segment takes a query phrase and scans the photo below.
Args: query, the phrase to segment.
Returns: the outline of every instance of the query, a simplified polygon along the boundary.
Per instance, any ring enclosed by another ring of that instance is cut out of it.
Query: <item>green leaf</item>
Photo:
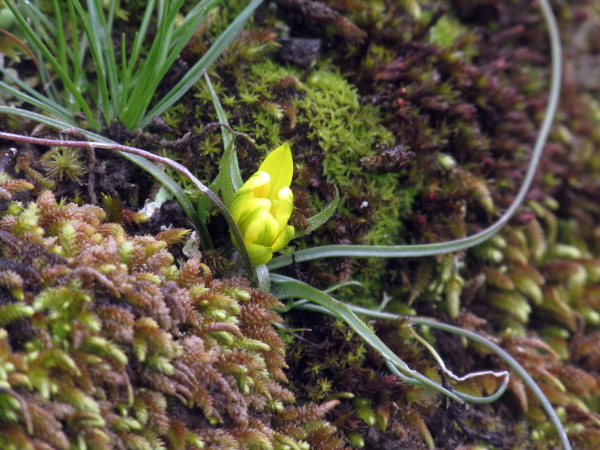
[[[399,370],[398,376],[405,382],[412,384],[428,386],[462,403],[461,393],[456,393],[429,379],[420,373],[413,370],[384,344],[364,322],[358,318],[354,312],[346,305],[317,289],[297,280],[279,275],[271,274],[272,288],[271,293],[279,299],[304,298],[311,300],[327,310],[330,314],[343,320],[352,328],[354,332],[366,342],[377,350],[383,358]]]
[[[237,156],[233,142],[233,134],[226,128],[222,126],[222,133],[224,145],[226,149],[223,159],[221,168],[225,164],[228,169],[228,177],[231,181],[233,190],[230,194],[223,192],[223,196],[226,204],[229,204],[230,198],[227,198],[228,195],[232,196],[235,191],[241,188],[243,184],[238,162]],[[206,71],[204,71],[205,78],[218,118],[219,122],[224,124],[229,125],[228,120],[208,75]],[[229,156],[227,150],[231,146],[231,150]],[[219,180],[223,180],[222,175]]]
[[[0,81],[0,87],[2,90],[11,94],[16,98],[26,102],[43,110],[73,125],[73,116],[70,111],[67,110],[54,102],[49,98],[44,97],[13,76],[10,72],[3,68],[0,68],[0,73],[10,78],[21,90],[15,89],[4,82]]]
[[[193,66],[173,89],[162,98],[157,105],[140,120],[139,126],[144,127],[152,118],[161,114],[172,105],[193,86],[202,75],[204,70],[208,69],[212,64],[241,32],[246,21],[253,12],[262,2],[262,0],[252,0],[249,5],[245,8],[218,38],[198,62]]]
[[[335,186],[335,196],[332,202],[328,206],[318,213],[311,217],[307,219],[309,226],[306,230],[296,230],[294,237],[294,239],[305,235],[315,230],[328,221],[336,210],[339,203],[339,192],[337,186]]]
[[[28,37],[35,46],[42,53],[44,57],[52,67],[70,94],[74,96],[79,107],[81,107],[87,118],[94,128],[99,128],[99,124],[93,114],[90,107],[79,91],[77,87],[70,78],[68,73],[55,58],[52,53],[39,37],[36,32],[27,22],[18,9],[13,4],[11,0],[7,0],[6,4],[10,9]]]

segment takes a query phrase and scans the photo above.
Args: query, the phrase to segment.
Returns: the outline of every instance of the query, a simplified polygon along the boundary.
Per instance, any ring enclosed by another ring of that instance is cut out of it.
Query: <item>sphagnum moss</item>
[[[32,201],[9,202],[12,193],[33,188],[28,182],[4,178],[0,183],[3,198],[0,229],[0,448],[64,449],[75,448],[229,448],[309,448],[309,442],[322,442],[323,448],[341,448],[335,429],[322,418],[337,402],[293,407],[294,395],[286,387],[284,343],[272,326],[282,319],[270,309],[281,305],[273,296],[252,289],[244,279],[218,280],[199,259],[190,259],[178,269],[166,247],[186,237],[182,230],[168,229],[155,236],[129,237],[120,224],[105,222],[106,213],[99,207],[58,202],[50,191],[42,191]]]

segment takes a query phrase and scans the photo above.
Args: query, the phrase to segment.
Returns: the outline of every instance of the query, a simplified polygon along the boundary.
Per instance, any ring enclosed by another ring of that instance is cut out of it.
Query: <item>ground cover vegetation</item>
[[[562,440],[530,382],[519,377],[518,365],[529,373],[564,425],[562,430],[575,448],[596,448],[600,442],[598,201],[600,106],[595,99],[600,11],[593,1],[555,6],[566,50],[564,93],[544,158],[525,203],[498,235],[471,249],[416,258],[326,258],[287,265],[284,255],[269,262],[274,294],[284,299],[290,276],[326,292],[338,285],[335,295],[354,307],[368,308],[378,319],[368,326],[403,362],[449,391],[485,397],[499,391],[503,378],[486,370],[510,371],[506,394],[492,403],[471,404],[419,385],[370,342],[347,314],[300,302],[283,304],[240,277],[243,268],[220,210],[205,202],[191,181],[168,167],[165,176],[139,159],[139,167],[108,151],[4,142],[0,186],[1,296],[0,442],[8,448],[457,448],[555,448]],[[2,108],[3,130],[39,137],[90,139],[88,128],[106,138],[176,160],[225,197],[237,189],[230,142],[234,140],[242,180],[247,180],[271,150],[289,141],[294,161],[292,225],[299,236],[283,251],[288,255],[327,245],[366,244],[370,245],[425,244],[460,239],[488,228],[510,206],[526,176],[527,164],[544,114],[550,77],[547,32],[536,1],[389,2],[277,0],[259,5],[243,31],[235,20],[248,12],[246,3],[206,2],[202,18],[191,2],[179,2],[173,23],[190,25],[179,29],[144,16],[148,2],[88,2],[84,7],[109,16],[113,61],[122,61],[122,72],[102,88],[89,61],[73,69],[73,81],[87,79],[81,102],[69,95],[68,82],[57,80],[10,9],[1,10],[5,23],[2,102],[33,111],[19,114]],[[155,81],[132,123],[119,114],[114,94],[142,60],[127,60],[127,48],[152,54],[154,35],[174,35],[174,58],[165,57],[164,74]],[[435,329],[423,316],[479,333],[512,355],[517,365],[482,343]],[[170,96],[214,44],[232,38],[205,67],[212,84],[197,78]],[[147,200],[165,199],[160,183],[141,168],[176,183],[174,199],[159,202],[153,214],[137,212]],[[57,2],[38,2],[40,27],[56,26]],[[67,124],[37,126],[34,113],[44,111]],[[147,39],[122,41],[121,33],[139,29],[147,21]],[[316,229],[314,218],[338,200],[330,219]],[[457,374],[484,372],[481,376],[455,381],[439,367],[444,365]],[[203,237],[201,246],[183,245],[193,228]],[[64,22],[73,21],[77,11],[63,7]],[[83,56],[64,50],[63,60],[81,61]],[[52,92],[52,109],[43,108],[47,93]]]

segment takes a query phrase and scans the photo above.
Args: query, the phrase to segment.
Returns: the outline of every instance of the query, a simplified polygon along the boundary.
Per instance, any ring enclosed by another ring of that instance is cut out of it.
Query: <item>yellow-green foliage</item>
[[[340,440],[322,416],[338,402],[307,406],[308,414],[298,417],[299,408],[290,405],[295,397],[286,387],[284,344],[272,326],[282,319],[270,309],[280,305],[273,296],[251,289],[244,279],[217,280],[199,259],[190,259],[178,268],[166,246],[185,237],[184,230],[166,230],[156,236],[127,237],[121,225],[104,222],[105,212],[97,206],[57,203],[52,193],[43,190],[35,202],[6,204],[0,219],[0,433],[0,448],[106,449],[117,448],[172,449],[195,448],[308,448],[318,432],[330,435],[326,448],[339,448]],[[7,193],[31,186],[27,183],[3,183]],[[291,425],[295,433],[287,434]]]
[[[293,67],[281,65],[270,59],[249,65],[237,81],[236,92],[230,92],[217,82],[216,89],[225,110],[235,117],[235,111],[241,109],[252,114],[244,115],[235,123],[236,130],[249,133],[256,138],[256,147],[262,156],[266,155],[272,148],[295,134],[296,127],[303,130],[303,141],[293,142],[292,146],[298,171],[302,171],[312,155],[319,155],[324,175],[328,181],[337,185],[344,194],[338,212],[344,216],[350,215],[354,207],[345,203],[345,198],[377,192],[378,209],[371,223],[373,227],[364,239],[365,243],[387,244],[396,243],[401,239],[403,226],[399,218],[406,213],[410,202],[406,195],[401,195],[397,173],[370,174],[364,167],[362,160],[375,154],[380,149],[392,147],[395,141],[392,133],[380,124],[381,119],[377,108],[367,104],[361,106],[356,88],[343,77],[337,69],[327,64],[313,70],[304,82],[300,82],[301,71]],[[204,84],[198,84],[196,96],[207,104],[211,102]],[[312,199],[315,206],[321,207],[326,203],[315,194]],[[281,91],[292,92],[285,95]]]

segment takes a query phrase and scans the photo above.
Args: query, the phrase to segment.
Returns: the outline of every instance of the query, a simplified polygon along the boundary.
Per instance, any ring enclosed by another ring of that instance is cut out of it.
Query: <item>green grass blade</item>
[[[198,202],[197,207],[197,215],[198,221],[200,225],[198,229],[200,234],[201,243],[203,250],[214,250],[214,245],[207,226],[208,218],[208,208],[210,204],[210,200],[206,196],[202,196]]]
[[[326,207],[321,211],[313,216],[307,219],[309,226],[306,230],[296,230],[294,238],[300,237],[310,233],[328,221],[336,210],[339,203],[339,192],[337,186],[335,186],[335,196],[332,202]]]
[[[4,82],[0,82],[4,90],[9,92],[16,97],[52,114],[56,115],[64,120],[73,121],[73,116],[71,112],[60,104],[56,103],[53,99],[42,94],[32,88],[15,76],[10,71],[0,67],[0,73],[11,80],[15,84],[23,91],[19,91],[13,88]],[[32,103],[37,100],[38,103]]]
[[[74,0],[73,5],[81,23],[85,34],[94,65],[97,80],[95,84],[98,91],[99,97],[98,104],[106,121],[110,123],[109,108],[109,100],[105,66],[99,41],[110,40],[110,36],[107,36],[106,29],[102,27],[98,21],[98,18],[94,16],[93,7],[87,15],[79,0]],[[88,9],[93,6],[88,3]]]
[[[171,45],[169,51],[169,60],[171,60],[171,64],[176,59],[205,19],[209,9],[210,9],[221,3],[221,0],[204,0],[195,6],[188,13],[180,24],[172,29],[171,38]]]
[[[83,111],[91,125],[95,128],[99,127],[99,124],[95,118],[89,106],[75,85],[69,77],[67,72],[61,67],[59,63],[29,25],[25,19],[20,13],[17,8],[13,5],[12,0],[6,0],[6,4],[11,10],[19,24],[33,44],[38,48],[45,58],[51,65],[69,93],[74,96],[78,105]]]
[[[107,25],[107,30],[109,30],[111,35],[113,29],[115,14],[116,9],[119,5],[120,4],[120,0],[111,0],[109,6]]]
[[[421,245],[373,246],[357,245],[333,245],[301,250],[294,253],[295,262],[299,262],[332,257],[367,257],[390,258],[416,257],[454,252],[463,250],[482,243],[497,233],[507,224],[524,200],[532,184],[557,108],[560,95],[562,54],[558,28],[550,6],[547,0],[542,0],[540,3],[548,29],[550,39],[552,59],[551,71],[552,75],[549,99],[544,118],[537,137],[524,180],[513,202],[500,218],[500,219],[488,228],[472,236],[447,242]],[[267,265],[272,270],[292,264],[292,255],[288,254],[273,258]]]
[[[182,40],[188,43],[189,39],[182,36],[182,34],[191,32],[190,38],[195,33],[199,24],[203,21],[208,11],[209,10],[221,4],[223,0],[203,0],[193,7],[186,15],[183,21],[178,25],[173,34],[173,39],[177,41]],[[199,21],[199,15],[203,16]]]
[[[58,59],[60,63],[65,69],[70,77],[73,75],[69,72],[69,66],[67,62],[66,43],[64,34],[62,17],[62,13],[61,9],[57,0],[52,0],[54,10],[54,14],[56,23],[56,40],[58,52]]]
[[[123,83],[122,88],[122,94],[125,98],[127,94],[127,84],[129,80],[126,78],[127,74],[128,63],[127,58],[127,49],[126,36],[124,32],[121,36],[121,82]],[[137,39],[138,35],[136,32],[136,38],[135,36],[134,41]]]
[[[227,177],[228,179],[227,183],[231,183],[233,191],[231,192],[223,193],[224,199],[227,196],[232,196],[234,192],[242,187],[243,183],[240,171],[232,133],[227,128],[221,127],[222,135],[225,148],[229,149],[231,145],[231,153],[228,158],[223,158],[227,168],[227,176],[221,176],[220,179],[223,183]],[[229,125],[228,120],[208,75],[205,70],[204,73],[205,79],[208,86],[212,101],[216,111],[219,122],[224,124]],[[229,199],[224,203],[228,204]]]
[[[167,62],[169,51],[172,45],[172,36],[176,17],[183,3],[183,0],[175,0],[175,3],[170,3],[164,17],[160,19],[158,27],[160,32],[157,34],[162,36],[162,40],[155,40],[152,45],[157,47],[159,51],[158,63],[152,76],[152,79],[160,81],[168,69]]]
[[[235,190],[232,180],[231,171],[232,159],[236,158],[233,148],[233,141],[230,141],[229,145],[228,145],[220,162],[220,171],[219,169],[221,183],[219,187],[225,204],[230,206]]]
[[[56,34],[56,27],[54,23],[49,19],[47,15],[42,12],[39,7],[39,1],[34,2],[20,2],[19,6],[26,10],[28,19],[31,19],[32,23],[35,22],[42,23],[44,28],[48,29],[52,34]]]
[[[164,1],[160,1],[158,5],[158,17],[156,34],[148,52],[145,58],[135,73],[132,72],[128,86],[134,85],[120,112],[119,116],[124,125],[129,129],[140,127],[140,119],[150,101],[156,87],[162,77],[155,81],[157,75],[157,71],[161,71],[161,62],[163,53],[169,45],[168,38],[168,26],[173,25],[166,22],[168,15],[165,9],[167,6]]]
[[[378,351],[384,359],[391,362],[401,373],[401,377],[405,382],[419,385],[428,386],[460,402],[463,402],[456,393],[429,379],[418,372],[411,369],[376,336],[373,331],[344,304],[319,290],[297,280],[277,275],[271,275],[272,287],[271,291],[278,299],[301,298],[306,298],[316,303],[346,322],[358,336]]]
[[[110,95],[107,106],[102,105],[105,110],[105,118],[109,124],[115,118],[117,111],[120,111],[120,106],[122,99],[118,67],[112,40],[112,25],[114,18],[114,11],[117,3],[116,0],[111,1],[108,14],[108,19],[105,17],[102,6],[99,0],[88,0],[88,13],[91,19],[90,23],[93,29],[97,30],[94,36],[95,44],[99,51],[99,55],[106,73],[107,83],[107,90]]]
[[[202,8],[197,7],[205,4],[209,5],[215,2],[203,2],[192,9],[196,15],[191,16],[192,21],[184,19],[184,25],[187,29],[180,38],[175,37],[175,29],[176,16],[182,5],[182,0],[170,5],[167,12],[160,15],[158,29],[156,37],[152,44],[148,57],[141,65],[135,78],[143,83],[137,83],[132,94],[128,99],[128,104],[121,118],[124,124],[130,128],[137,126],[140,119],[148,107],[159,84],[193,34],[206,15],[206,6]],[[176,28],[180,29],[182,25]]]
[[[54,110],[48,103],[36,99],[21,91],[17,90],[3,82],[0,82],[0,88],[4,91],[9,93],[16,98],[28,103],[29,105],[35,106],[46,112],[54,115],[60,118],[70,125],[75,125],[72,121],[73,118],[70,116],[65,116],[59,111]]]
[[[141,127],[145,126],[152,118],[161,114],[189,90],[197,81],[201,77],[204,70],[208,69],[227,47],[240,33],[246,21],[253,12],[262,2],[262,0],[252,0],[248,6],[240,14],[217,39],[202,58],[195,64],[172,90],[163,97],[151,111],[144,115],[140,122]]]
[[[74,120],[72,116],[68,111],[66,115],[60,110],[56,110],[52,107],[51,103],[44,100],[39,100],[33,97],[22,91],[15,89],[4,82],[0,82],[0,88],[1,90],[9,93],[16,98],[26,102],[31,105],[40,108],[40,109],[56,116],[63,120],[70,125],[74,125]]]
[[[20,7],[24,8],[24,16],[30,20],[33,27],[38,33],[40,38],[54,55],[58,53],[57,41],[56,37],[57,33],[57,28],[54,23],[50,21],[46,14],[40,11],[38,6],[30,3],[20,3]]]
[[[125,91],[124,98],[129,98],[128,94],[130,87],[130,81],[134,71],[138,66],[138,59],[142,44],[145,38],[150,21],[152,17],[152,11],[154,10],[155,0],[149,0],[146,7],[139,30],[136,34],[134,40],[127,66],[122,77],[124,93]]]
[[[86,89],[89,83],[86,77],[85,71],[83,69],[83,57],[85,53],[85,48],[84,43],[80,39],[78,22],[76,13],[71,0],[67,2],[69,13],[69,20],[72,28],[71,32],[72,46],[73,79],[78,88],[80,86]]]
[[[39,10],[38,1],[36,4],[30,3],[20,3],[19,6],[23,10],[22,14],[30,20],[32,26],[36,31],[42,41],[49,49],[52,54],[57,54],[56,40],[54,36],[56,33],[55,25],[48,19],[48,17]],[[61,99],[53,77],[44,61],[44,56],[40,49],[35,46],[30,46],[36,57],[39,63],[38,68],[42,85],[47,96],[57,102]]]

